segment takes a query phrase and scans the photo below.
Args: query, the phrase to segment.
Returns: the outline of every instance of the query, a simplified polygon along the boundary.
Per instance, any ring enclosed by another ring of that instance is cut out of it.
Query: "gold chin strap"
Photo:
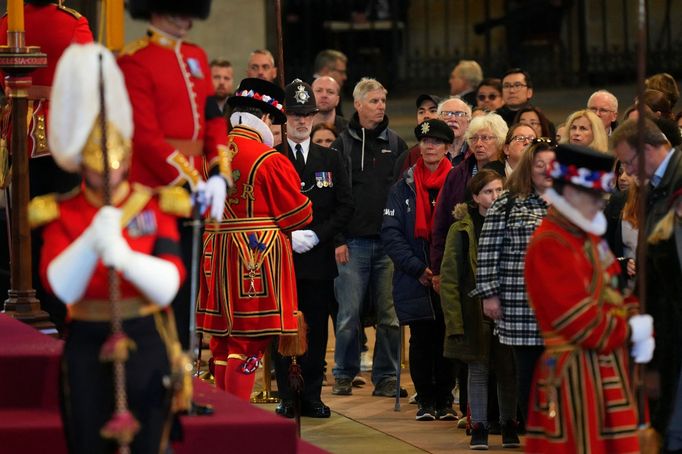
[[[115,170],[119,169],[124,161],[130,156],[131,144],[130,140],[124,138],[120,132],[112,122],[107,123],[107,142],[108,162],[110,169]],[[83,150],[83,165],[99,173],[103,173],[103,155],[101,147],[102,133],[99,118],[95,123],[85,144]]]

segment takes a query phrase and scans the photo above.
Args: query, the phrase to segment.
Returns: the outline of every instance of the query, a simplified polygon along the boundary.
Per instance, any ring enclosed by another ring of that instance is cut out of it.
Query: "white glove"
[[[96,247],[95,234],[92,224],[79,237],[48,265],[47,272],[47,279],[55,295],[67,305],[75,303],[81,299],[90,281],[99,257]]]
[[[295,252],[301,254],[307,252],[313,248],[319,241],[315,233],[309,230],[298,230],[292,232],[292,247]]]
[[[312,243],[312,247],[317,246],[315,245],[319,244],[319,239],[315,232],[311,230],[303,230],[302,232],[307,239]]]
[[[648,314],[632,316],[628,321],[631,329],[631,338],[632,344],[631,355],[634,359],[634,363],[643,364],[647,363],[652,359],[655,346],[655,341],[653,337],[653,318]]]
[[[651,315],[647,314],[640,315],[634,315],[628,320],[631,330],[631,342],[637,343],[653,337],[653,319]]]
[[[206,183],[204,189],[204,193],[206,198],[206,202],[210,207],[210,217],[218,221],[221,221],[223,217],[225,201],[227,192],[227,187],[225,179],[221,176],[215,175],[209,178]]]
[[[99,253],[101,254],[103,247],[113,238],[121,236],[121,226],[122,210],[109,206],[103,206],[95,215],[91,223],[91,227],[94,233],[95,243]]]
[[[163,307],[171,303],[179,288],[180,282],[180,276],[178,270],[171,262],[157,257],[137,252],[132,252],[126,261],[122,270],[124,277],[152,302]]]
[[[631,355],[634,359],[634,362],[640,364],[645,364],[651,361],[655,348],[655,340],[652,336],[642,341],[636,342],[633,345],[631,351]]]
[[[107,206],[99,210],[92,222],[93,237],[98,251],[105,266],[112,266],[118,271],[150,300],[156,304],[163,306],[168,305],[176,295],[180,282],[178,270],[173,264],[165,260],[149,255],[133,251],[128,244],[122,234],[121,223],[122,210]]]

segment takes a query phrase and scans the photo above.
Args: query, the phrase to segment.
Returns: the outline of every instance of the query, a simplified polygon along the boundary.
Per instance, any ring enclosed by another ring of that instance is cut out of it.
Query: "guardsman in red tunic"
[[[273,137],[268,126],[272,123],[280,124],[287,120],[283,110],[284,91],[272,83],[249,77],[242,81],[237,91],[227,102],[234,110],[230,118],[232,126],[228,141],[232,162],[234,186],[228,194],[223,222],[207,223],[204,238],[204,259],[197,319],[198,330],[211,335],[210,347],[214,358],[216,386],[244,399],[249,399],[252,389],[258,364],[273,335],[293,335],[298,330],[294,315],[297,305],[296,283],[291,246],[287,233],[300,229],[312,221],[312,206],[308,198],[301,193],[301,182],[293,165],[287,157],[273,149]]]
[[[65,193],[78,186],[81,180],[79,175],[62,170],[50,155],[47,139],[48,118],[50,91],[57,62],[66,48],[73,43],[86,43],[94,41],[87,19],[74,10],[46,0],[27,0],[24,7],[25,35],[26,44],[30,46],[39,46],[41,51],[47,55],[47,66],[31,72],[32,85],[28,90],[28,106],[29,118],[27,128],[27,149],[29,157],[29,185],[30,197],[52,193]],[[45,291],[40,284],[38,271],[39,253],[42,243],[41,233],[37,230],[32,233],[32,248],[33,282],[42,308],[50,314],[51,319],[60,331],[63,325],[66,312],[63,304]],[[8,104],[2,116],[0,133],[7,147],[10,143],[11,121],[9,117],[10,105]],[[8,20],[6,13],[0,20],[0,45],[7,45]],[[5,243],[7,237],[4,224],[0,229],[3,244],[2,248],[9,250]],[[0,84],[4,86],[4,73],[0,72]],[[6,291],[2,292],[0,284],[0,294],[7,295]],[[0,218],[5,218],[3,209]]]
[[[53,89],[49,136],[50,148],[57,163],[67,171],[81,171],[84,185],[68,194],[41,196],[31,202],[29,217],[34,225],[44,225],[44,244],[41,256],[41,277],[46,287],[68,305],[67,332],[62,361],[62,408],[69,453],[115,452],[117,444],[99,435],[115,409],[112,365],[100,361],[101,346],[111,341],[111,307],[107,267],[113,267],[120,276],[120,296],[118,300],[124,333],[135,345],[125,362],[128,408],[141,426],[130,446],[133,452],[164,452],[171,409],[172,387],[168,385],[175,353],[181,350],[171,328],[172,312],[168,308],[183,278],[184,268],[180,259],[176,216],[169,213],[169,207],[177,208],[181,199],[170,193],[160,197],[150,189],[127,181],[130,158],[130,140],[133,130],[131,109],[122,76],[111,53],[97,43],[69,47],[58,65]],[[112,205],[104,206],[104,165],[101,141],[102,134],[99,97],[100,54],[105,94],[109,176]],[[183,206],[187,212],[191,204],[188,195]]]
[[[559,145],[556,149],[556,158],[548,170],[554,181],[554,187],[545,193],[551,205],[549,213],[531,238],[526,257],[525,272],[529,300],[535,312],[546,347],[534,374],[527,424],[526,453],[638,453],[640,449],[637,433],[638,421],[628,373],[628,341],[633,343],[631,354],[637,364],[649,362],[654,351],[653,321],[650,315],[631,315],[637,312],[636,299],[628,297],[624,300],[616,287],[620,266],[602,238],[606,228],[606,220],[603,214],[603,193],[609,190],[613,175],[613,157],[588,148],[574,145]]]
[[[192,191],[202,193],[210,210],[210,217],[220,219],[223,213],[227,184],[231,177],[227,148],[227,124],[216,103],[206,54],[199,46],[188,43],[183,39],[192,26],[192,18],[207,18],[210,8],[210,0],[188,1],[149,0],[128,2],[132,18],[149,20],[150,25],[146,36],[126,46],[117,61],[123,72],[133,108],[135,130],[133,138],[133,157],[130,176],[131,180],[153,188],[166,185],[189,185]],[[184,346],[188,346],[190,284],[188,279],[173,303],[180,337]],[[179,226],[185,266],[190,270],[192,229],[183,221]],[[203,182],[202,169],[206,166],[207,180]]]

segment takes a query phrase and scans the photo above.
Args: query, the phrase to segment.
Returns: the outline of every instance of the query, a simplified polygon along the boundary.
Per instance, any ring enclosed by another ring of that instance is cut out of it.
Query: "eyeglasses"
[[[614,113],[615,111],[603,108],[592,107],[588,107],[588,110],[598,115],[603,115],[611,113]]]
[[[621,160],[621,163],[623,167],[632,167],[634,166],[634,162],[636,161],[638,157],[637,153],[635,153],[631,159],[627,160]]]
[[[510,141],[515,141],[521,143],[521,142],[526,143],[530,143],[536,138],[532,136],[516,135],[512,137]]]
[[[459,111],[442,111],[440,114],[441,117],[448,118],[458,117],[461,118],[468,117],[468,113],[467,112]]]
[[[498,97],[498,95],[493,93],[492,94],[484,95],[486,94],[481,94],[477,95],[477,99],[480,101],[485,101],[486,99],[486,97],[489,101],[493,101],[497,99]]]
[[[473,136],[469,137],[468,141],[470,144],[474,144],[480,141],[485,144],[489,143],[493,140],[497,138],[496,137],[491,135],[481,135],[479,136]]]
[[[517,83],[509,84],[511,83],[506,83],[502,85],[502,88],[506,90],[513,90],[511,89],[517,90],[523,87],[527,87],[527,84],[519,83],[521,82],[515,82]]]

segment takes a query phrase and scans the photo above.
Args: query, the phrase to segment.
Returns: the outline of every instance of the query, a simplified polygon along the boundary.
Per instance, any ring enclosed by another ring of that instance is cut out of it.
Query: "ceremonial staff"
[[[114,267],[110,266],[107,271],[108,277],[108,287],[111,312],[111,335],[102,346],[99,357],[103,361],[113,361],[115,403],[114,414],[101,430],[102,436],[115,440],[119,445],[119,454],[126,454],[130,452],[129,445],[140,428],[139,423],[128,408],[126,386],[125,363],[128,357],[128,349],[132,347],[132,341],[128,338],[123,330],[120,308],[120,279]],[[104,78],[102,68],[102,56],[100,53],[99,58],[100,123],[101,135],[101,147],[103,162],[103,197],[105,206],[111,206],[110,169],[109,165],[107,139],[107,121],[104,86]]]
[[[645,88],[647,39],[646,14],[646,0],[638,0],[637,31],[637,89],[638,97],[637,108],[638,114],[637,127],[638,131],[637,140],[637,153],[640,157],[638,161],[637,176],[640,187],[640,198],[637,216],[640,220],[639,225],[637,247],[637,283],[640,313],[646,313],[646,271],[647,241],[645,225],[647,200],[649,190],[645,175],[644,142],[645,114],[645,104],[641,98]],[[645,365],[636,364],[634,368],[634,385],[637,402],[639,439],[641,452],[645,454],[659,452],[657,432],[651,427],[647,417],[647,396],[644,384]]]

